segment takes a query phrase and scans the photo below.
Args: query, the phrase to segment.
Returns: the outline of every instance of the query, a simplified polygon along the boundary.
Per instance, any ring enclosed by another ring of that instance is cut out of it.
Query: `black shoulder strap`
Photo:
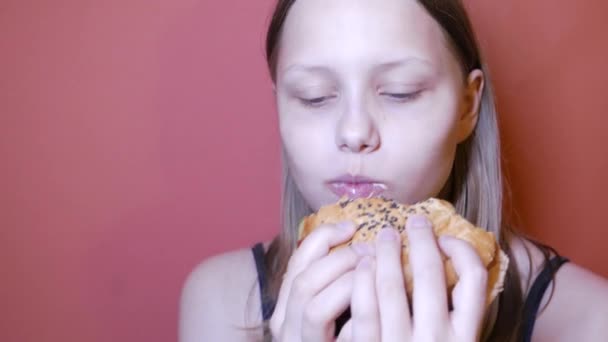
[[[269,320],[271,316],[274,309],[274,302],[270,296],[268,292],[268,285],[267,272],[265,267],[264,258],[265,251],[262,243],[258,243],[252,247],[252,250],[256,266],[257,271],[260,294],[261,303],[262,309],[262,316],[264,321]]]
[[[523,338],[522,341],[527,342],[531,341],[532,334],[540,305],[544,294],[553,279],[554,275],[563,264],[569,261],[568,259],[558,255],[549,260],[549,261],[535,280],[531,288],[524,304],[522,334]]]

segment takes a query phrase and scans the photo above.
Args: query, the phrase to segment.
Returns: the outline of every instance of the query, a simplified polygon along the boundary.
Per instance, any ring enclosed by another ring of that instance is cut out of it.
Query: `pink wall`
[[[0,290],[0,341],[175,341],[177,304],[181,284],[188,271],[204,257],[271,237],[277,231],[279,195],[279,151],[274,108],[263,57],[263,33],[272,1],[131,0],[46,2],[5,0],[0,7],[0,263],[2,274]],[[605,150],[608,73],[604,66],[608,53],[603,35],[608,26],[600,15],[608,11],[605,1],[511,1],[498,8],[494,2],[472,0],[468,2],[495,77],[505,137],[505,149],[519,211],[528,230],[582,264],[608,277],[606,237],[604,214],[608,208],[600,195],[607,191],[608,155]]]

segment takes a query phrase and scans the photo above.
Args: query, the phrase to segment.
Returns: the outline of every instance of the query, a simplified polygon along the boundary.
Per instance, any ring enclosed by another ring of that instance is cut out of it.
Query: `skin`
[[[326,183],[345,173],[364,175],[386,185],[385,195],[405,204],[437,195],[447,179],[453,163],[456,146],[470,135],[477,123],[480,96],[484,78],[479,69],[465,75],[447,45],[438,25],[415,1],[395,0],[308,0],[295,2],[286,20],[280,45],[275,88],[281,136],[290,170],[300,191],[313,209],[338,200]],[[405,296],[399,257],[400,243],[394,231],[387,228],[385,237],[370,245],[356,245],[328,255],[330,248],[350,238],[355,230],[347,223],[337,226],[324,226],[312,232],[290,258],[270,327],[276,341],[333,341],[334,319],[350,304],[353,316],[339,335],[338,341],[476,341],[483,314],[483,291],[487,276],[477,256],[467,243],[456,239],[435,240],[428,224],[411,219],[406,230],[411,246],[411,261],[416,291],[412,299]],[[251,286],[256,281],[256,270],[249,250],[241,250],[209,258],[194,270],[184,285],[180,317],[180,342],[206,340],[252,341],[260,338],[260,331],[247,332],[234,327],[259,323],[260,298],[256,291],[248,303]],[[558,273],[554,296],[546,310],[537,320],[533,341],[593,341],[608,334],[608,286],[605,280],[569,262]],[[523,279],[537,274],[542,265],[540,252],[523,240],[513,240],[512,245]],[[454,311],[447,311],[440,250],[452,258],[460,279],[453,294]],[[532,268],[528,267],[527,246],[532,252]],[[413,304],[414,316],[410,317],[408,302]]]

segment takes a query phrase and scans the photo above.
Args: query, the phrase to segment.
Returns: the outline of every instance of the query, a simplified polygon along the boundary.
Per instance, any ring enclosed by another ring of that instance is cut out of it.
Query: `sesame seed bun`
[[[505,253],[501,250],[493,233],[475,226],[458,214],[450,203],[444,200],[433,198],[411,205],[403,205],[389,199],[379,197],[354,199],[343,198],[336,203],[322,207],[316,212],[304,218],[300,223],[298,236],[300,241],[317,227],[323,224],[334,224],[346,220],[351,221],[356,225],[357,229],[351,240],[334,247],[330,252],[356,242],[373,242],[380,229],[392,226],[400,232],[402,244],[402,261],[405,284],[408,297],[412,299],[413,289],[413,280],[409,262],[409,244],[405,228],[406,222],[410,215],[419,214],[424,215],[432,222],[435,236],[449,235],[469,242],[475,250],[488,271],[488,281],[486,297],[486,307],[490,304],[503,289],[503,284],[509,260]],[[458,278],[450,259],[442,253],[444,264],[446,284],[450,296]]]

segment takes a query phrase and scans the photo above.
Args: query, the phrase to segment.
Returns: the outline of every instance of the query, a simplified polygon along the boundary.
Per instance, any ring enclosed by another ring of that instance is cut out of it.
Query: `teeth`
[[[387,187],[385,184],[379,183],[372,183],[372,187],[373,189],[368,195],[366,198],[368,198],[368,199],[376,196],[380,193],[381,193],[388,188]]]
[[[373,183],[374,188],[375,187],[379,187],[383,190],[386,190],[387,188],[388,187],[384,184],[380,183]]]

